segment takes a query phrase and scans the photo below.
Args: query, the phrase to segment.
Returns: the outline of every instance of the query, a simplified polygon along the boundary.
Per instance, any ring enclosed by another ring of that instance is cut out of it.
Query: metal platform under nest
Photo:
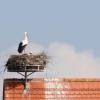
[[[28,77],[29,76],[35,72],[43,72],[43,71],[45,67],[42,65],[34,65],[22,64],[24,65],[19,65],[12,67],[8,67],[7,70],[9,72],[16,72],[23,76],[25,80],[24,86],[25,90],[27,90],[27,86],[28,80],[27,81]]]
[[[45,67],[42,65],[18,65],[15,67],[8,67],[7,70],[9,72],[26,72],[24,71],[29,72],[39,72],[43,71]]]

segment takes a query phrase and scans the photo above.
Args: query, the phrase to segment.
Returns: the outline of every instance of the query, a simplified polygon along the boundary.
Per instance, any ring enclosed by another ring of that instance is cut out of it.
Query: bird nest
[[[8,60],[6,64],[7,70],[10,71],[14,72],[19,71],[23,71],[21,72],[26,71],[39,71],[44,70],[44,67],[45,69],[48,62],[48,55],[47,57],[46,53],[42,52],[42,53],[34,55],[32,53],[28,54],[15,55],[11,55]]]

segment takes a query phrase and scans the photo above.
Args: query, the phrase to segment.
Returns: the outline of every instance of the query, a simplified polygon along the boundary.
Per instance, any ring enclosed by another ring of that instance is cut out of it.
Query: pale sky
[[[19,43],[19,42],[23,37],[23,32],[28,31],[30,37],[30,41],[41,44],[45,46],[47,46],[52,42],[58,41],[59,42],[64,42],[72,44],[79,51],[87,50],[88,49],[92,49],[94,53],[96,56],[100,56],[100,47],[99,45],[100,41],[99,36],[100,38],[100,10],[100,0],[5,0],[0,0],[0,47],[0,52],[1,52],[14,45]]]
[[[1,68],[2,68],[6,61],[8,56],[11,54],[16,54],[17,50],[18,44],[23,38],[23,34],[26,30],[29,34],[29,40],[31,44],[28,45],[31,47],[26,49],[29,50],[33,52],[41,50],[46,50],[46,51],[52,58],[48,68],[48,71],[44,73],[40,74],[35,74],[35,76],[44,77],[47,73],[49,77],[61,77],[74,78],[72,77],[81,78],[79,77],[86,78],[99,78],[100,74],[100,45],[99,47],[100,39],[100,0],[5,0],[0,0],[0,47],[0,64]],[[3,79],[1,74],[0,81],[1,85],[0,89],[2,90],[2,89],[2,85]],[[1,90],[0,94],[2,95],[2,91]],[[8,76],[13,76],[12,74]]]

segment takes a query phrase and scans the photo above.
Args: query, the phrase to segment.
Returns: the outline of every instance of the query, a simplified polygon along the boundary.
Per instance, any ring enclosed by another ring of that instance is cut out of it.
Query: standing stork
[[[20,53],[24,52],[22,51],[26,49],[25,48],[28,44],[28,33],[26,31],[24,34],[24,40],[22,40],[19,44],[18,48],[18,52]]]

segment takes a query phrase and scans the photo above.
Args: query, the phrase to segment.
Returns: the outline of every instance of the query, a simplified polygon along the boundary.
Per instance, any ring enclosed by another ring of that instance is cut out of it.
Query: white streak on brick
[[[67,89],[70,88],[69,85],[70,84],[64,84],[64,82],[62,80],[58,79],[46,79],[45,82],[45,89],[46,87],[45,92],[45,100],[52,100],[50,99],[55,100],[66,100],[67,98],[67,91],[68,93]]]

